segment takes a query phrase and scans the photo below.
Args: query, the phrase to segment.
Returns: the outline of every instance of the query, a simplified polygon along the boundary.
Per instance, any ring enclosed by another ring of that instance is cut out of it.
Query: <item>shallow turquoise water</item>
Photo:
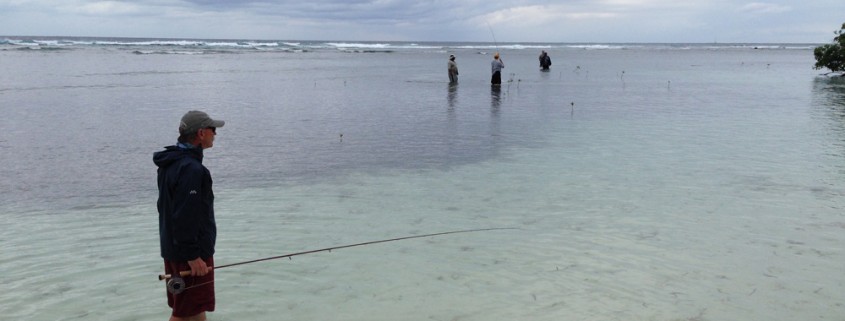
[[[209,320],[333,319],[340,320],[759,320],[834,319],[843,315],[843,180],[845,83],[817,77],[810,50],[648,46],[615,50],[554,49],[552,72],[539,73],[534,49],[505,50],[506,82],[498,92],[489,87],[489,57],[476,49],[402,50],[386,53],[304,52],[191,55],[140,55],[119,48],[66,50],[52,52],[0,51],[0,63],[7,72],[0,87],[2,172],[0,212],[7,226],[2,230],[0,314],[16,320],[157,320],[167,316],[163,285],[154,279],[161,269],[157,245],[153,152],[175,140],[175,123],[185,110],[197,107],[228,121],[205,160],[214,175],[219,232],[216,262],[223,264],[343,244],[462,229],[512,226],[517,229],[408,240],[221,269],[217,275],[218,309]],[[457,54],[461,77],[458,87],[446,85],[446,51]]]

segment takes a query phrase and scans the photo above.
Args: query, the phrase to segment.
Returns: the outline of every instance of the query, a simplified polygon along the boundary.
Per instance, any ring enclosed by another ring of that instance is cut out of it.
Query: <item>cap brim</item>
[[[225,123],[225,121],[221,120],[212,120],[210,125],[207,127],[214,127],[216,128],[223,127]]]

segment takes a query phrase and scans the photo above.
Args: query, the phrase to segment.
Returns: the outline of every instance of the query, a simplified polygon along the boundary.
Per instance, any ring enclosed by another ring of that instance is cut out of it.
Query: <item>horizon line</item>
[[[57,35],[46,36],[42,35],[0,35],[3,38],[77,38],[104,39],[143,39],[148,40],[152,39],[163,40],[215,40],[219,41],[228,40],[235,41],[240,40],[273,42],[277,41],[294,42],[359,42],[376,43],[380,42],[393,43],[495,43],[488,41],[458,40],[350,40],[328,39],[270,39],[248,38],[207,38],[185,37],[149,37],[127,36],[79,36]],[[820,45],[826,43],[804,42],[720,42],[716,41],[710,42],[624,42],[602,41],[575,41],[571,42],[559,41],[542,42],[534,41],[500,41],[497,43],[522,44],[786,44],[809,45]]]

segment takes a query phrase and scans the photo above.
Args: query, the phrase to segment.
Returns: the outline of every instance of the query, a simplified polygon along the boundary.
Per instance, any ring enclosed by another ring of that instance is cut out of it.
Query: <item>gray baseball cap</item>
[[[200,111],[193,110],[186,113],[182,118],[180,123],[179,130],[180,134],[185,133],[189,133],[198,131],[199,129],[211,127],[223,127],[226,121],[220,120],[215,120],[210,117],[207,113]]]

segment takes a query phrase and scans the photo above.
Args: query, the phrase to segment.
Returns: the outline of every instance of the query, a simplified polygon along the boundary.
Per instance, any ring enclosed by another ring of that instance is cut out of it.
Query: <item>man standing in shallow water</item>
[[[544,71],[548,71],[551,64],[551,60],[547,52],[543,50],[540,55],[539,58],[540,66]]]
[[[450,55],[449,61],[447,65],[448,67],[448,74],[450,81],[450,83],[454,83],[453,84],[458,82],[458,69],[457,65],[455,61],[456,57],[454,55]]]
[[[191,275],[185,278],[186,290],[178,294],[167,293],[168,304],[172,309],[170,321],[206,321],[206,311],[214,311],[215,307],[213,257],[216,238],[216,225],[213,206],[212,178],[208,169],[202,164],[203,150],[212,147],[216,136],[216,129],[224,126],[225,121],[212,119],[206,113],[199,111],[190,111],[182,117],[179,129],[178,143],[154,154],[153,159],[158,168],[157,178],[159,193],[157,204],[159,219],[161,255],[165,264],[165,273],[177,275],[181,271],[191,271]]]
[[[493,61],[491,63],[492,72],[491,83],[493,85],[501,85],[501,71],[504,67],[503,61],[501,60],[498,52],[495,53]]]

